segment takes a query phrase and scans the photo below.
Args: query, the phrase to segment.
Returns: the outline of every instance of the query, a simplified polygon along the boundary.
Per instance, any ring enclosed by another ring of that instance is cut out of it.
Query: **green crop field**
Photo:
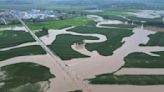
[[[107,84],[122,85],[159,85],[164,84],[164,75],[119,75],[107,74],[103,74],[105,75],[101,75],[95,76],[97,77],[89,80],[91,84]]]
[[[50,80],[50,79],[55,77],[55,76],[51,74],[49,68],[33,63],[16,63],[18,64],[14,64],[1,67],[0,70],[3,73],[4,72],[5,77],[3,78],[0,77],[1,78],[0,82],[3,83],[4,83],[4,85],[0,85],[0,91],[3,92],[41,92],[41,89],[43,92],[41,85],[40,86],[39,82],[45,82]]]
[[[149,40],[147,44],[140,44],[140,46],[164,46],[164,32],[157,32],[157,33],[149,35],[150,40]]]
[[[71,48],[71,44],[72,46],[73,44],[83,40],[96,40],[99,38],[87,36],[78,36],[66,34],[61,34],[63,35],[58,35],[56,39],[51,46],[49,46],[52,51],[57,54],[57,57],[58,55],[61,59],[65,60],[69,60],[75,58],[77,58],[90,57],[79,53],[75,51]]]
[[[35,46],[30,46],[18,48],[13,49],[5,51],[0,51],[0,61],[1,61],[11,58],[19,56],[35,55],[43,54],[47,54],[46,53],[40,46],[34,45]]]
[[[25,23],[29,26],[30,29],[35,30],[42,29],[44,27],[50,29],[59,29],[71,26],[82,26],[86,25],[91,22],[91,20],[85,17],[77,17],[68,19],[60,20],[53,21],[43,22],[38,22],[34,23],[30,22]]]
[[[1,41],[0,46],[0,48],[4,48],[14,46],[19,45],[26,42],[31,42],[36,41],[30,36],[31,35],[23,31],[16,31],[18,32],[10,30],[5,30],[7,31],[1,31],[0,34],[1,32],[0,39],[0,43]]]
[[[125,65],[122,67],[133,68],[164,68],[164,50],[162,53],[162,51],[160,52],[154,52],[152,53],[156,54],[160,56],[152,56],[144,53],[138,52],[129,54],[128,56],[124,58],[125,62]]]
[[[35,42],[35,41],[29,33],[22,31],[16,31],[10,30],[6,30],[4,31],[0,31],[0,48],[5,48],[19,45],[24,43],[31,42]],[[35,33],[38,37],[40,37],[47,34],[48,33],[44,31],[40,31]]]

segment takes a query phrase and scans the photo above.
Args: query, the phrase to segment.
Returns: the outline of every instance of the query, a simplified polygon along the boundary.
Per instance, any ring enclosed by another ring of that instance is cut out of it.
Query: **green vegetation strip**
[[[30,46],[18,48],[5,51],[0,51],[0,61],[1,61],[12,58],[19,56],[33,55],[46,54],[46,53],[40,46],[34,45],[35,46]]]
[[[0,68],[0,72],[4,73],[4,75],[5,77],[0,76],[0,83],[4,83],[4,85],[0,85],[0,91],[3,92],[43,92],[43,90],[41,91],[42,88],[41,88],[40,84],[35,84],[39,82],[50,81],[48,80],[55,77],[55,76],[51,74],[49,68],[33,63],[18,63],[16,64],[8,65]]]
[[[154,52],[152,53],[156,54],[160,56],[152,56],[141,52],[137,52],[129,54],[127,57],[125,57],[124,61],[125,59],[125,63],[124,67],[133,68],[164,68],[164,51],[160,51],[162,52]]]
[[[149,40],[147,44],[140,44],[140,46],[164,46],[164,32],[157,32],[157,33],[149,35],[150,40]]]
[[[104,24],[100,26],[114,27],[124,29],[131,29],[135,27],[136,27],[136,25],[126,24]]]
[[[106,74],[104,75],[99,75],[95,77],[97,78],[91,79],[90,78],[90,83],[93,84],[108,84],[123,85],[159,85],[164,84],[164,75],[116,75],[110,74]]]
[[[107,37],[107,41],[98,43],[86,44],[86,48],[90,51],[94,51],[94,50],[98,51],[101,55],[106,56],[112,55],[115,50],[122,46],[124,42],[122,42],[122,39],[125,37],[127,37],[133,34],[132,30],[126,29],[109,28],[105,28],[89,27],[77,27],[75,28],[67,31],[79,32],[77,33],[83,33],[88,34],[86,33],[95,34],[101,34]]]
[[[28,22],[26,23],[30,29],[35,30],[42,29],[44,26],[44,28],[53,29],[59,29],[71,26],[84,26],[93,21],[85,17],[76,17],[74,18],[67,19],[61,20],[49,21],[41,22],[37,22],[31,23],[33,22]]]
[[[19,45],[25,43],[30,42],[34,42],[35,41],[29,33],[22,31],[24,30],[20,31],[6,30],[4,31],[0,31],[0,48],[5,48]],[[47,34],[47,32],[45,31],[41,31],[34,33],[39,37],[40,37]]]
[[[49,46],[52,51],[58,55],[61,59],[65,60],[69,60],[74,58],[78,58],[89,57],[89,56],[84,55],[77,52],[72,49],[71,46],[72,45],[75,43],[77,43],[84,40],[97,40],[99,39],[95,37],[85,36],[78,36],[66,34],[61,34],[63,35],[58,35],[56,39],[51,46]]]
[[[35,41],[30,35],[30,34],[27,33],[22,31],[17,31],[8,30],[4,31],[1,31],[0,34],[1,32],[0,39],[0,48],[4,48],[18,45],[26,42],[30,42]]]

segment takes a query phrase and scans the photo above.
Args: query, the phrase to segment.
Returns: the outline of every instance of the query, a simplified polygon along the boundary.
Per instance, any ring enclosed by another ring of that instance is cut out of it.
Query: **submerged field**
[[[15,32],[17,31],[7,30],[5,31],[0,31],[0,35],[1,33],[0,38],[0,43],[1,41],[0,45],[1,43],[0,48],[4,48],[14,46],[19,45],[23,43],[31,42],[36,41],[29,35],[31,34],[27,34],[27,33],[23,31]]]

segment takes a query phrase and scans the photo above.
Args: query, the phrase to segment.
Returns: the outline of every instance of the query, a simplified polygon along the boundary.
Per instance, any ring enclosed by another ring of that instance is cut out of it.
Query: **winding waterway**
[[[146,44],[149,40],[149,39],[148,35],[152,34],[156,33],[155,32],[142,29],[141,27],[137,27],[132,30],[134,34],[128,37],[125,37],[121,42],[125,42],[121,47],[114,51],[114,54],[111,56],[104,56],[100,55],[97,51],[89,52],[85,47],[81,49],[76,48],[75,44],[71,45],[72,49],[82,54],[90,56],[89,58],[80,58],[76,59],[68,60],[64,63],[70,67],[68,68],[70,71],[74,71],[83,79],[93,78],[97,75],[114,72],[121,68],[124,64],[124,57],[131,53],[136,52],[142,52],[146,53],[150,55],[156,55],[151,53],[153,51],[164,51],[164,48],[159,46],[153,47],[140,47],[139,44]],[[56,75],[56,79],[51,79],[51,83],[50,88],[47,92],[53,92],[54,90],[57,92],[65,92],[70,91],[76,88],[76,86],[72,84],[72,83],[69,78],[64,77],[63,73],[54,65],[52,58],[51,59],[49,55],[33,55],[29,56],[21,56],[13,58],[3,61],[0,62],[0,67],[7,65],[23,62],[31,62],[43,65],[50,68],[51,73]],[[114,92],[122,92],[123,89],[126,92],[136,92],[135,89],[137,89],[137,91],[144,92],[155,92],[153,91],[163,92],[164,88],[164,86],[133,86],[125,85],[121,86],[117,85],[89,85],[90,89],[91,88],[92,92],[106,92],[110,90]],[[67,31],[68,30],[73,28],[75,27],[70,27],[59,30],[50,29],[47,33],[49,34],[39,38],[47,45],[51,45],[56,39],[56,35],[67,34],[85,36],[91,36],[99,38],[98,40],[85,40],[86,43],[96,43],[103,42],[107,40],[106,36],[99,34],[85,34]],[[137,69],[130,69],[126,68],[121,70],[117,73],[118,75],[125,74],[134,74],[134,71],[141,71],[143,72],[138,72],[138,74],[142,74],[146,73],[147,74],[151,73],[156,74],[163,74],[164,69],[157,69],[152,71],[154,72],[150,72],[151,70],[143,70],[139,68]],[[87,17],[90,18],[97,22],[98,22],[96,26],[96,27],[101,28],[107,28],[104,26],[101,25],[103,24],[120,24],[123,22],[116,20],[106,20],[99,16],[93,15],[91,15]],[[1,51],[9,50],[12,49],[32,45],[37,43],[35,42],[32,43],[25,43],[18,46],[16,46],[8,48],[1,49]]]

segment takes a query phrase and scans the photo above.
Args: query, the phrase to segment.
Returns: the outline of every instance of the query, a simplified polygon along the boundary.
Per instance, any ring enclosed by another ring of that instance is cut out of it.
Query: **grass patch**
[[[31,23],[33,22],[28,22],[26,23],[30,29],[35,30],[42,29],[44,26],[44,28],[53,29],[59,29],[71,26],[84,26],[91,22],[92,20],[89,19],[85,17],[77,17],[68,19],[61,20],[51,21],[41,22]]]
[[[120,29],[113,28],[115,29],[111,28],[105,28],[89,27],[77,27],[68,31],[71,31],[80,33],[84,33],[88,34],[86,33],[97,34],[101,34],[106,36],[107,37],[107,41],[99,43],[86,44],[86,46],[87,50],[92,51],[96,50],[97,51],[102,55],[104,56],[108,56],[113,54],[113,50],[114,51],[123,45],[124,42],[121,42],[124,37],[127,37],[133,34],[132,30],[124,29],[122,29],[118,28]]]
[[[90,83],[93,84],[108,84],[123,85],[160,85],[164,84],[164,75],[116,75],[110,74],[106,74],[104,75],[99,75],[95,77],[97,78],[91,79],[90,78]]]
[[[13,49],[5,51],[0,51],[0,61],[7,60],[5,59],[13,58],[19,56],[34,55],[42,54],[46,54],[46,52],[39,46],[37,46],[33,45],[35,46],[30,46],[18,48]]]
[[[0,82],[5,84],[1,86],[0,87],[0,91],[3,92],[11,92],[12,89],[25,85],[31,83],[29,84],[34,84],[39,82],[48,81],[50,81],[48,80],[55,77],[55,76],[51,74],[49,68],[33,63],[18,63],[16,64],[8,65],[0,68],[1,73],[2,72],[5,72],[5,76],[4,78],[0,77]],[[36,92],[34,91],[27,91],[30,92]],[[28,92],[26,91],[20,91],[23,92]],[[34,86],[33,87],[34,89]]]
[[[154,52],[152,53],[156,54],[160,56],[152,56],[144,53],[138,52],[132,53],[127,56],[124,58],[125,62],[125,65],[122,67],[133,68],[164,68],[164,50],[162,53],[162,51],[160,52]]]

